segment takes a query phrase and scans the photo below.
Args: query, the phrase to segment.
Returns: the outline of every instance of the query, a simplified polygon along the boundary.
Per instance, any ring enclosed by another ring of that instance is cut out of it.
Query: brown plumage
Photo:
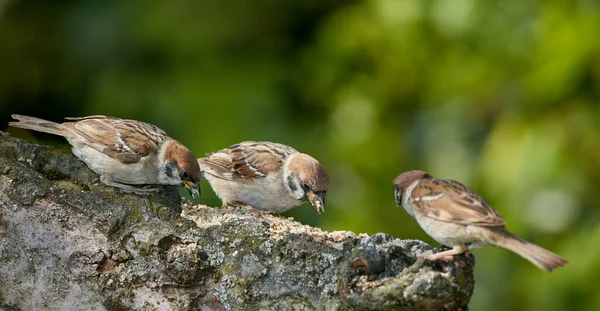
[[[439,196],[438,200],[421,200],[417,199],[412,202],[413,208],[425,216],[440,220],[464,225],[495,226],[505,226],[505,221],[486,201],[464,185],[454,180],[444,180],[430,179],[430,181],[421,183],[412,190],[412,196],[415,198],[430,196]],[[445,207],[440,210],[439,206]]]
[[[280,170],[283,164],[283,159],[294,153],[298,153],[298,151],[286,145],[276,143],[258,142],[249,141],[233,145],[214,153],[208,154],[205,158],[199,159],[203,170],[221,178],[230,180],[241,179],[249,179],[263,177],[272,172]]]
[[[437,180],[427,173],[422,171],[409,171],[398,176],[394,181],[395,196],[397,204],[403,206],[409,214],[415,218],[423,229],[434,239],[440,243],[453,249],[425,257],[432,260],[451,259],[453,255],[459,254],[471,249],[491,245],[498,246],[512,251],[520,255],[542,269],[548,271],[565,265],[567,261],[555,254],[536,245],[526,241],[506,230],[504,220],[486,201],[464,185],[454,180]]]
[[[248,205],[261,210],[282,212],[305,202],[311,202],[319,212],[323,211],[325,194],[328,187],[328,177],[320,163],[310,156],[299,152],[293,148],[282,144],[267,142],[246,141],[207,155],[204,159],[197,159],[204,175],[224,204],[241,205]]]
[[[200,169],[192,153],[182,144],[168,136],[166,132],[155,126],[144,122],[104,116],[93,116],[78,118],[68,118],[69,122],[57,123],[37,118],[15,114],[11,116],[19,122],[9,122],[10,126],[44,132],[65,137],[73,147],[73,153],[97,173],[101,175],[101,179],[105,184],[121,188],[125,190],[140,193],[155,191],[152,187],[141,188],[131,187],[131,185],[184,185],[193,196],[199,195],[199,184],[201,177]]]

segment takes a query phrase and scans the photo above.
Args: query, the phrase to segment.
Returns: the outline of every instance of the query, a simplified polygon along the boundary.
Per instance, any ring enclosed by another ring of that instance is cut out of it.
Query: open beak
[[[402,205],[401,198],[400,198],[398,189],[395,186],[394,189],[395,200],[398,206],[401,206]]]
[[[312,205],[316,208],[317,212],[320,213],[324,212],[324,195],[322,194],[315,194],[315,193],[311,191],[307,193],[307,195],[308,199]]]
[[[195,198],[199,196],[200,196],[200,189],[199,184],[188,181],[185,181],[184,183],[184,187],[188,193],[193,197],[191,198]]]

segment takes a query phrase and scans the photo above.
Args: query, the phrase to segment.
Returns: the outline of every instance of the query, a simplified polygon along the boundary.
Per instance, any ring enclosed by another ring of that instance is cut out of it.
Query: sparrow
[[[321,164],[311,156],[299,152],[293,148],[282,144],[269,142],[246,141],[207,155],[205,158],[197,159],[204,177],[210,184],[224,205],[231,205],[239,207],[250,206],[259,210],[280,213],[309,201],[316,209],[320,213],[324,211],[325,196],[328,189],[329,178]]]
[[[423,230],[436,241],[452,249],[434,254],[428,254],[421,257],[431,260],[452,260],[453,255],[457,255],[473,249],[491,245],[503,248],[516,253],[529,261],[541,269],[549,271],[567,264],[567,260],[541,247],[531,243],[511,233],[505,229],[505,221],[486,201],[460,182],[453,180],[437,180],[426,172],[414,170],[403,173],[394,179],[395,200],[398,205],[402,205],[409,214],[416,219]]]
[[[92,170],[100,175],[100,181],[107,185],[119,188],[127,192],[133,192],[139,194],[146,194],[158,190],[157,185],[183,185],[193,198],[200,194],[199,184],[201,180],[201,174],[199,166],[192,152],[179,142],[173,139],[163,130],[151,124],[135,120],[129,120],[99,115],[77,118],[66,118],[69,122],[57,123],[33,117],[15,114],[11,116],[19,122],[9,122],[10,126],[53,134],[65,137],[72,146],[72,152]]]

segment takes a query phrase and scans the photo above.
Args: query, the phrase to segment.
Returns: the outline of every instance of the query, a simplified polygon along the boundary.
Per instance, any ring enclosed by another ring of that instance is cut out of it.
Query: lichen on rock
[[[123,193],[98,182],[97,176],[75,157],[54,147],[36,145],[0,132],[0,308],[20,310],[54,309],[73,310],[272,310],[465,310],[473,290],[474,258],[470,255],[460,255],[452,262],[433,262],[417,259],[418,255],[431,249],[426,243],[414,240],[400,240],[383,233],[370,236],[346,231],[326,232],[284,217],[253,210],[194,205],[180,198],[178,189],[170,187],[146,197]]]

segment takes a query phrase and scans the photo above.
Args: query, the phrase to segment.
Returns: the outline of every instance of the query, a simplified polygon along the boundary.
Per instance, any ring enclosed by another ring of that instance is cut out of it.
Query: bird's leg
[[[118,188],[123,192],[130,193],[134,193],[140,195],[148,195],[155,192],[159,191],[161,188],[157,186],[153,186],[149,185],[141,187],[120,183],[108,180],[104,175],[100,175],[100,181],[106,185]]]
[[[443,260],[446,261],[451,261],[453,260],[453,256],[456,255],[461,254],[469,250],[468,249],[465,245],[455,245],[452,249],[437,253],[433,254],[423,254],[418,257],[433,261]]]

